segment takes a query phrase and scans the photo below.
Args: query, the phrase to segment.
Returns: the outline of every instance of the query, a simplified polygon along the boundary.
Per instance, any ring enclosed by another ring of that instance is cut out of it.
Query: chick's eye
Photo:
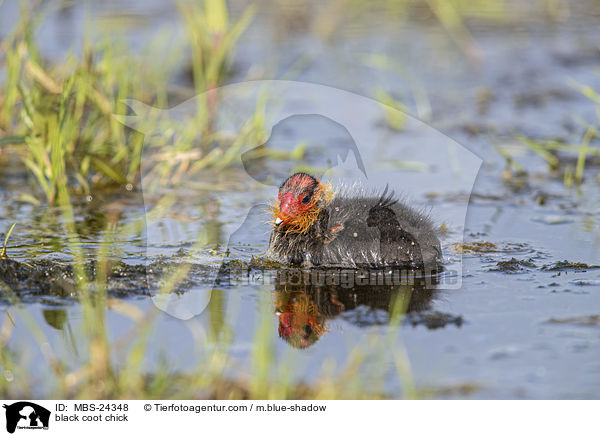
[[[307,204],[309,203],[311,199],[311,195],[309,194],[308,194],[303,197],[302,202],[303,204]]]

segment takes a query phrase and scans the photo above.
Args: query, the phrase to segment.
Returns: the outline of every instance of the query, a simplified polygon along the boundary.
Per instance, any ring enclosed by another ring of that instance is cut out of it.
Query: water
[[[293,71],[293,79],[332,86],[371,97],[380,86],[407,104],[411,112],[427,123],[409,120],[407,129],[397,134],[386,125],[384,118],[361,128],[377,140],[359,147],[370,175],[368,183],[381,187],[390,182],[417,207],[428,208],[437,223],[449,223],[449,233],[441,240],[448,269],[459,264],[463,232],[466,245],[462,258],[462,287],[416,293],[397,346],[406,348],[417,388],[432,388],[438,397],[501,398],[598,398],[600,383],[600,347],[598,326],[583,317],[600,314],[600,269],[556,266],[561,261],[600,265],[598,159],[588,158],[582,189],[566,188],[539,156],[525,152],[515,158],[530,174],[523,182],[502,179],[505,162],[492,146],[515,143],[515,133],[541,139],[560,138],[579,145],[585,130],[583,123],[596,121],[596,107],[572,85],[580,83],[600,90],[598,13],[591,4],[588,9],[573,8],[571,18],[551,26],[536,18],[505,26],[475,25],[473,33],[481,59],[469,61],[441,29],[427,24],[401,25],[375,14],[359,26],[342,27],[329,42],[302,32],[277,38],[281,17],[275,12],[261,12],[257,20],[265,25],[252,28],[237,52],[237,80],[267,64],[263,78],[279,77],[303,55],[310,58],[307,68]],[[223,287],[211,301],[209,309],[187,322],[159,312],[148,355],[149,367],[166,355],[176,370],[194,368],[198,348],[211,346],[203,336],[231,335],[230,354],[242,369],[251,351],[260,309],[268,305],[276,355],[294,362],[294,378],[311,381],[321,376],[324,363],[332,358],[342,366],[353,347],[386,334],[391,295],[406,295],[406,290],[373,292],[350,289],[300,292],[283,290],[257,280]],[[128,234],[111,246],[112,256],[131,265],[153,263],[161,253],[171,260],[182,248],[189,261],[209,268],[193,274],[187,295],[204,290],[219,267],[223,251],[193,247],[200,232],[215,246],[223,248],[252,207],[275,199],[275,184],[241,184],[240,171],[207,174],[205,182],[228,187],[224,192],[184,191],[166,225],[177,232],[162,241],[154,227]],[[35,183],[14,165],[14,157],[0,155],[1,230],[18,221],[8,252],[13,259],[30,263],[48,259],[65,264],[70,258],[57,211],[17,201],[19,194],[35,192]],[[26,351],[33,372],[44,370],[39,348],[24,325],[20,310],[26,311],[38,322],[52,347],[65,353],[74,367],[79,363],[78,326],[82,313],[79,305],[67,297],[26,292],[24,308],[10,307],[17,326],[8,345]],[[122,223],[133,223],[154,205],[150,197],[124,191],[112,195],[94,193],[91,203],[83,198],[77,208],[86,247],[91,254],[104,239],[105,214],[118,213]],[[448,136],[484,160],[470,197],[464,186],[448,186],[444,174],[452,174],[452,159],[430,156]],[[299,349],[279,338],[281,314],[294,295],[317,332]],[[305,132],[317,130],[330,138],[340,134],[335,125],[313,119],[290,121],[273,132],[271,140],[280,147],[311,139]],[[128,282],[130,297],[114,294],[144,311],[156,310],[144,280]],[[246,260],[265,249],[268,235],[253,233],[249,245],[231,245],[232,258]],[[134,325],[127,316],[108,310],[109,338],[116,340]],[[396,64],[394,72],[374,68],[367,54],[385,52]],[[331,111],[345,113],[360,128],[364,113],[337,106],[333,98]],[[366,385],[376,371],[392,371],[392,362],[388,359],[360,375]],[[426,162],[430,167],[410,171],[388,165],[392,161]],[[153,11],[140,11],[133,2],[130,7],[150,22],[141,28],[151,32],[157,20]],[[60,56],[63,44],[45,37],[49,57]],[[278,177],[290,170],[285,163],[275,163],[267,169]],[[62,38],[54,26],[66,18],[57,16],[43,33]],[[391,379],[385,389],[392,397],[402,392],[398,382]],[[165,12],[159,22],[170,27],[177,15]],[[74,7],[70,18],[75,24],[82,11]],[[512,269],[503,263],[514,259],[524,262]],[[460,223],[468,200],[464,230]],[[143,30],[132,39],[143,40]],[[273,68],[267,57],[280,66]]]

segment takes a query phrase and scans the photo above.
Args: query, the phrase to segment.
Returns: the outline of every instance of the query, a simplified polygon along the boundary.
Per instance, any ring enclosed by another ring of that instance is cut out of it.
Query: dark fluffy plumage
[[[426,215],[413,209],[396,198],[386,189],[382,195],[374,196],[364,192],[354,192],[350,189],[338,191],[332,200],[322,208],[315,222],[303,233],[287,232],[285,225],[275,226],[272,232],[267,253],[268,258],[277,262],[299,266],[311,266],[355,268],[391,266],[419,267],[437,265],[441,258],[440,243],[432,222]]]

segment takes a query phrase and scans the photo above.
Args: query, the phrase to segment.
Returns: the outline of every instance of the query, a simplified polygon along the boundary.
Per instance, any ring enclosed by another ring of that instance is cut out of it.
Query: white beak
[[[282,219],[278,217],[277,217],[275,221],[275,225],[279,225],[282,221]]]

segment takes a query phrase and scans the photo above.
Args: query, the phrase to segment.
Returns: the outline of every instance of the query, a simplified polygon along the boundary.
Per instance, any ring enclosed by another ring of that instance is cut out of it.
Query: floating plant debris
[[[532,268],[536,268],[536,265],[530,260],[519,260],[514,257],[507,261],[501,261],[497,263],[496,267],[489,269],[489,271],[498,271],[508,273],[514,273],[523,272],[527,270]]]

